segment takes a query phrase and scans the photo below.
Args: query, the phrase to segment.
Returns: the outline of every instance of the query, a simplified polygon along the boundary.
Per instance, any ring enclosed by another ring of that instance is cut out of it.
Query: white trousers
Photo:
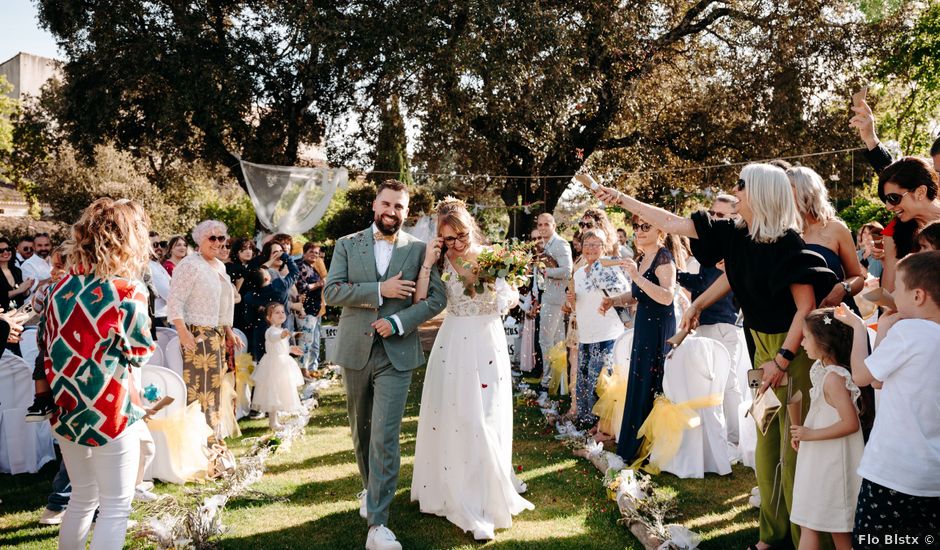
[[[123,548],[140,461],[142,420],[130,426],[120,438],[99,447],[85,446],[59,438],[59,444],[72,485],[71,497],[60,528],[59,537],[59,550],[84,550],[96,507],[99,512],[89,550],[119,550]]]
[[[716,340],[723,344],[729,353],[731,360],[728,377],[724,393],[723,410],[725,416],[727,431],[727,439],[729,444],[737,446],[739,440],[739,430],[738,409],[742,401],[742,395],[738,385],[738,366],[740,358],[740,354],[745,353],[744,340],[741,334],[742,329],[732,324],[726,323],[718,323],[716,324],[699,326],[695,331],[698,336]]]
[[[543,367],[543,375],[541,381],[541,385],[547,387],[551,378],[551,368],[549,360],[549,352],[554,345],[565,339],[565,330],[564,315],[561,310],[562,305],[543,304],[539,314],[539,344],[542,353]]]

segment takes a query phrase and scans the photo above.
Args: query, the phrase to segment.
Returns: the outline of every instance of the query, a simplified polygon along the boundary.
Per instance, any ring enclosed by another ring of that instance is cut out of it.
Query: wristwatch
[[[843,281],[840,283],[844,290],[847,296],[851,295],[851,286],[847,281]]]

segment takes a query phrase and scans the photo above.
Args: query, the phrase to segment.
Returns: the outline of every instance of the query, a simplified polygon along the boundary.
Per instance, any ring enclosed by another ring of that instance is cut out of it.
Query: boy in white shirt
[[[867,330],[863,322],[842,303],[835,317],[853,327],[855,336],[851,364],[853,379],[858,386],[871,385],[882,390],[873,429],[857,472],[863,479],[856,510],[852,544],[854,548],[892,547],[898,544],[925,545],[925,535],[936,536],[939,528],[940,488],[940,412],[937,393],[940,386],[940,250],[909,255],[899,262],[894,297],[898,312],[880,317],[874,351],[867,355]]]

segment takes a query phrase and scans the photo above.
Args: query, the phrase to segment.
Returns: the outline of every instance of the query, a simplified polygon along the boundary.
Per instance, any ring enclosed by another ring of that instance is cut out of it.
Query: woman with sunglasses
[[[632,282],[631,291],[627,294],[605,299],[600,307],[605,310],[615,305],[637,304],[625,405],[618,441],[618,454],[629,462],[635,460],[642,442],[636,435],[652,409],[655,396],[663,392],[662,386],[665,356],[668,350],[666,340],[676,333],[674,299],[677,288],[677,268],[673,252],[665,246],[666,234],[635,214],[632,224],[637,252],[636,260],[624,259],[623,265]]]
[[[0,237],[0,272],[2,276],[0,280],[0,306],[5,311],[10,311],[23,304],[26,295],[30,290],[34,281],[30,278],[24,281],[21,269],[12,261],[15,251],[10,241],[4,237]]]
[[[927,161],[918,157],[905,157],[891,164],[880,173],[878,192],[886,207],[896,217],[882,230],[884,255],[881,286],[890,292],[894,291],[897,262],[909,253],[917,251],[917,236],[921,228],[933,221],[940,219],[940,197],[938,197],[938,174]]]
[[[809,360],[801,346],[803,318],[817,306],[817,292],[825,297],[837,280],[818,254],[807,251],[800,235],[797,210],[789,181],[784,170],[767,164],[749,164],[742,169],[735,192],[738,202],[739,221],[711,219],[704,210],[686,218],[641,202],[613,188],[598,186],[597,197],[610,204],[618,204],[665,232],[690,237],[694,256],[702,265],[711,266],[724,259],[726,273],[693,302],[682,322],[684,327],[694,328],[700,311],[732,289],[741,306],[756,345],[753,364],[764,372],[760,392],[772,390],[783,404],[799,389],[802,393],[802,415],[808,410],[810,398]],[[761,503],[759,522],[760,539],[755,548],[799,546],[799,527],[791,525],[789,519],[797,454],[789,444],[787,435],[790,422],[785,406],[764,435],[759,432],[755,460]],[[578,176],[589,188],[593,180],[588,176]],[[777,506],[781,493],[784,501]]]
[[[473,291],[477,258],[484,249],[483,235],[462,201],[447,197],[437,207],[437,238],[428,244],[413,298],[416,304],[426,299],[434,277],[440,272],[446,288],[448,313],[437,335],[428,359],[422,393],[415,448],[411,500],[419,503],[421,512],[445,517],[477,540],[493,540],[496,530],[512,527],[512,517],[534,506],[520,495],[526,487],[514,474],[512,464],[513,406],[509,356],[501,316],[518,303],[518,291],[501,278],[479,292]]]
[[[215,434],[215,439],[220,441],[220,407],[228,407],[234,404],[221,402],[222,379],[225,369],[224,355],[226,341],[235,349],[244,345],[232,329],[234,310],[234,288],[223,264],[218,258],[228,240],[226,224],[215,220],[207,220],[198,224],[191,234],[198,247],[198,252],[184,258],[174,270],[167,307],[168,320],[177,330],[183,355],[183,378],[187,386],[187,405],[198,400],[208,423]]]

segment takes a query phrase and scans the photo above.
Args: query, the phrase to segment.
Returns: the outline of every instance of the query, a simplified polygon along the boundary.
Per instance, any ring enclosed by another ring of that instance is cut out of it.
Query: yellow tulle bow
[[[240,437],[242,433],[235,417],[235,409],[237,397],[236,388],[236,378],[234,374],[230,372],[223,375],[222,380],[220,396],[220,405],[219,409],[220,417],[220,429],[222,438],[233,437]]]
[[[606,434],[615,435],[620,431],[620,425],[614,425],[617,417],[622,413],[626,396],[627,386],[627,378],[620,367],[615,366],[612,374],[608,375],[605,370],[600,374],[596,388],[596,392],[599,397],[592,411],[599,419],[599,429]]]
[[[549,394],[555,394],[566,395],[568,392],[567,376],[568,372],[568,352],[564,341],[559,341],[549,350],[548,359],[551,371],[551,377],[549,385]]]
[[[251,385],[251,375],[254,369],[251,353],[242,353],[235,356],[235,372],[236,388],[245,385]]]
[[[714,394],[675,404],[662,395],[656,397],[652,411],[639,429],[637,437],[645,439],[637,461],[631,466],[635,469],[641,468],[652,474],[658,474],[663,466],[669,463],[676,455],[681,445],[684,431],[699,426],[702,420],[695,409],[717,406],[723,402],[723,394]],[[642,463],[649,456],[649,463],[642,467]]]
[[[198,400],[192,402],[184,409],[180,409],[163,419],[154,418],[148,421],[148,427],[154,435],[161,434],[165,441],[172,471],[185,481],[207,479],[208,459],[206,452],[206,441],[214,433],[207,423]]]

